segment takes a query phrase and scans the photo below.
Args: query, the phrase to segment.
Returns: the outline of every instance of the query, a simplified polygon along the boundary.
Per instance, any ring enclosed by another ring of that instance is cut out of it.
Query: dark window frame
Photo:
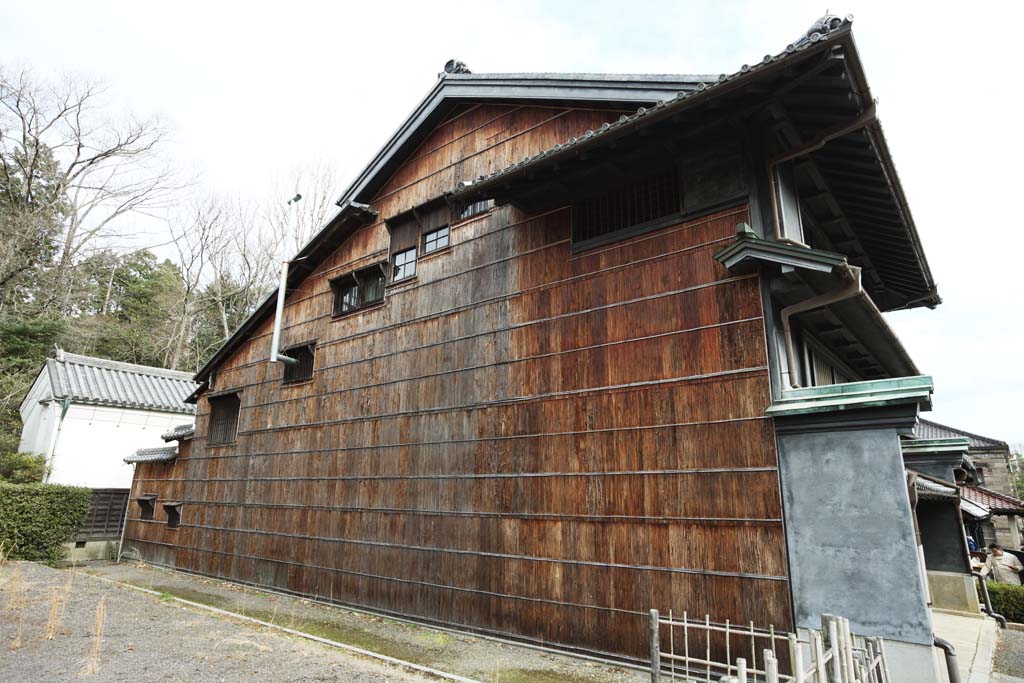
[[[157,498],[157,494],[142,494],[137,497],[136,501],[140,508],[140,520],[153,520],[155,515],[155,505]]]
[[[611,243],[673,225],[684,218],[684,191],[682,170],[677,166],[673,165],[621,184],[609,187],[574,202],[571,211],[571,226],[572,252],[576,252]],[[611,226],[604,230],[601,222]]]
[[[414,246],[395,253],[392,258],[392,275],[391,282],[396,283],[407,281],[416,277],[417,273],[418,247]],[[398,263],[400,257],[404,256],[411,253],[413,258],[405,261],[401,264]],[[402,269],[408,269],[412,271],[399,276]]]
[[[207,446],[226,446],[235,444],[237,440],[238,424],[241,406],[241,397],[240,392],[227,392],[207,397],[210,408],[207,430]],[[224,417],[223,425],[217,422],[217,410],[227,410],[226,403],[234,399],[234,417]],[[230,438],[224,438],[230,431]],[[230,428],[224,425],[230,424]]]
[[[292,345],[282,351],[283,355],[293,358],[299,363],[283,363],[282,384],[296,384],[311,381],[314,375],[315,363],[316,340]]]
[[[166,515],[166,526],[171,529],[176,529],[180,527],[181,523],[181,514],[182,502],[167,502],[162,505]]]
[[[451,225],[444,225],[423,233],[421,237],[422,255],[425,256],[445,251],[451,247]],[[431,236],[437,235],[443,231],[443,236],[437,237],[431,240]],[[444,243],[439,246],[437,245],[442,239]],[[435,246],[430,247],[432,241]]]
[[[333,294],[332,317],[341,317],[382,304],[386,296],[387,274],[385,270],[386,262],[382,261],[373,265],[353,271],[332,279],[330,283]],[[355,305],[344,308],[345,293],[355,289]],[[369,293],[374,293],[379,286],[379,295],[374,294],[372,298],[368,298]]]

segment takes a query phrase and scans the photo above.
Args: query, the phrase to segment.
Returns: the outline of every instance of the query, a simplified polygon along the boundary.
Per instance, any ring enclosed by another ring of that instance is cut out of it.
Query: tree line
[[[317,163],[293,173],[259,206],[206,191],[199,180],[185,175],[167,160],[168,131],[158,118],[143,119],[113,114],[106,91],[97,84],[72,78],[53,81],[35,79],[29,71],[0,70],[0,470],[16,451],[21,429],[18,407],[44,361],[57,345],[70,352],[159,367],[193,371],[199,368],[274,286],[281,256],[291,255],[321,226],[332,207],[337,178],[330,168]],[[285,203],[298,187],[304,196],[294,214]]]

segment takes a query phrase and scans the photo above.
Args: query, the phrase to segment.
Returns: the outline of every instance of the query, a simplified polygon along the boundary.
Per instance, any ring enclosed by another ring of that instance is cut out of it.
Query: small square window
[[[311,343],[288,348],[284,352],[285,355],[296,360],[296,363],[284,363],[284,367],[283,382],[288,383],[299,382],[312,379],[313,375],[314,363],[315,343]]]
[[[423,239],[423,251],[425,255],[438,250],[443,249],[449,245],[449,226],[444,226],[436,230],[424,234]]]
[[[155,502],[158,497],[154,494],[144,494],[139,496],[136,500],[140,508],[140,519],[145,520],[151,520],[154,518],[155,508]]]
[[[416,271],[416,257],[417,259],[416,247],[397,253],[394,258],[393,281],[398,281],[409,278],[415,275]]]
[[[217,445],[234,443],[236,437],[237,425],[240,407],[240,399],[237,393],[223,395],[209,398],[210,412],[208,434],[208,444]]]

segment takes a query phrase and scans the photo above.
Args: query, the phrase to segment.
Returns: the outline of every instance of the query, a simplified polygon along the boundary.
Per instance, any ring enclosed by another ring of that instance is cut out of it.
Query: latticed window
[[[576,203],[573,208],[573,242],[584,242],[622,231],[642,229],[681,212],[682,206],[681,184],[678,171],[674,168],[649,176]]]
[[[285,363],[283,379],[285,383],[305,381],[313,378],[315,346],[314,342],[287,348],[283,354],[297,361],[294,363]]]
[[[385,292],[385,270],[382,263],[350,273],[331,281],[331,285],[334,295],[333,314],[337,316],[368,306],[381,302],[384,298]]]
[[[240,406],[240,399],[238,394],[233,393],[209,398],[210,412],[208,436],[207,440],[210,445],[226,444],[235,443],[237,427]]]
[[[423,239],[423,253],[428,254],[435,251],[446,248],[449,244],[449,226],[444,226],[440,228],[424,234]]]

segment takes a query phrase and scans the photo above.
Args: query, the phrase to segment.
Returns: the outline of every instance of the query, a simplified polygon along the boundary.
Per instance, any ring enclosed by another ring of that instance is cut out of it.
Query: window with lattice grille
[[[284,363],[283,382],[288,383],[300,382],[312,379],[314,367],[315,342],[285,348],[284,355],[294,359],[296,363]]]
[[[576,203],[573,208],[573,242],[597,241],[620,232],[624,234],[656,226],[665,220],[681,214],[682,206],[682,194],[679,174],[675,167],[671,169],[633,181],[590,198]]]
[[[229,444],[235,442],[240,405],[240,399],[238,394],[233,393],[209,398],[210,410],[208,437],[208,443],[212,445]]]

